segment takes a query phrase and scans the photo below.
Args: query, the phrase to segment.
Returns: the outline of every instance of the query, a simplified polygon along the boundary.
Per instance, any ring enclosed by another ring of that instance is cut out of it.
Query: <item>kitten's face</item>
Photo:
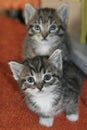
[[[33,59],[27,59],[22,63],[24,64],[20,64],[16,62],[10,62],[10,67],[13,73],[13,77],[18,81],[21,87],[22,91],[28,94],[35,96],[42,96],[46,94],[46,95],[48,94],[55,89],[58,85],[59,79],[62,67],[61,53],[59,52],[55,52],[49,59],[45,57],[37,57]],[[57,58],[56,58],[54,54],[56,54]]]
[[[39,10],[34,9],[31,5],[27,5],[26,7],[25,5],[25,12],[24,10],[25,17],[25,21],[27,25],[29,35],[34,39],[39,42],[41,43],[46,42],[52,42],[50,43],[57,41],[61,39],[61,36],[62,38],[65,32],[66,24],[65,20],[66,18],[65,19],[66,15],[66,11],[67,7],[66,9],[65,6],[58,10],[53,9],[49,8],[37,9]]]
[[[49,63],[45,63],[45,60],[42,66],[42,62],[40,66],[39,64],[41,59],[39,57],[37,60],[38,63],[36,67],[34,62],[34,65],[30,60],[24,61],[26,62],[30,65],[26,66],[25,66],[24,70],[21,71],[20,80],[21,85],[21,89],[26,93],[34,96],[38,96],[46,94],[52,91],[54,88],[56,84],[56,75],[58,75],[54,72],[56,72],[54,68],[55,67],[50,66],[49,68],[47,64]],[[35,58],[34,60],[36,60]],[[46,65],[46,69],[45,67]],[[24,72],[25,70],[25,74]]]

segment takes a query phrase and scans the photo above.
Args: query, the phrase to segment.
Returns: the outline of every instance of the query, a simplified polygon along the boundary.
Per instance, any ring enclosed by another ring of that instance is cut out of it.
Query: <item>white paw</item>
[[[70,115],[66,115],[66,118],[70,121],[74,122],[78,120],[79,119],[79,115],[77,114],[72,114]]]
[[[53,124],[53,120],[55,119],[51,118],[46,118],[40,117],[39,122],[40,124],[46,126],[47,127],[51,127]]]

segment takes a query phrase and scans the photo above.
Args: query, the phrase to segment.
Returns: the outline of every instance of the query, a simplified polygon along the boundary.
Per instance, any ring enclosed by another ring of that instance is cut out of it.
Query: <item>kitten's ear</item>
[[[56,49],[58,50],[55,50],[49,58],[49,59],[51,62],[52,63],[53,63],[56,68],[61,71],[62,69],[62,53],[60,49]]]
[[[65,24],[67,24],[68,15],[67,10],[68,12],[68,5],[66,4],[61,5],[57,10],[57,13],[58,15]]]
[[[20,73],[24,66],[21,64],[17,62],[12,61],[8,63],[13,74],[14,79],[16,80],[20,79],[19,78]]]
[[[36,10],[32,5],[27,3],[26,5],[25,3],[24,13],[25,23],[28,24],[30,19],[31,19],[34,14],[35,14]]]

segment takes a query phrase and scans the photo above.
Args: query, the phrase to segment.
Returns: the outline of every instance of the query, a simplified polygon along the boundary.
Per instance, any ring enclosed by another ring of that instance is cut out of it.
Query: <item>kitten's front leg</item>
[[[68,105],[65,109],[66,118],[70,121],[74,122],[78,120],[79,118],[78,107],[78,103],[74,104],[75,103]]]
[[[41,117],[39,118],[39,122],[42,126],[43,125],[47,127],[51,127],[53,124],[54,118],[52,117]]]

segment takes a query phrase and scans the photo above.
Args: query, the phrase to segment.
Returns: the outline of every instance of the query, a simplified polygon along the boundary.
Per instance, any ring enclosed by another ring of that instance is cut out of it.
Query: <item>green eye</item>
[[[34,28],[35,31],[40,32],[40,26],[39,25],[35,25]]]
[[[33,85],[35,82],[34,77],[31,76],[27,78],[27,80],[29,83],[29,84]]]
[[[49,82],[52,78],[53,77],[49,74],[45,74],[43,79],[45,82]]]
[[[49,29],[50,32],[54,32],[57,28],[57,26],[55,25],[51,25]]]

